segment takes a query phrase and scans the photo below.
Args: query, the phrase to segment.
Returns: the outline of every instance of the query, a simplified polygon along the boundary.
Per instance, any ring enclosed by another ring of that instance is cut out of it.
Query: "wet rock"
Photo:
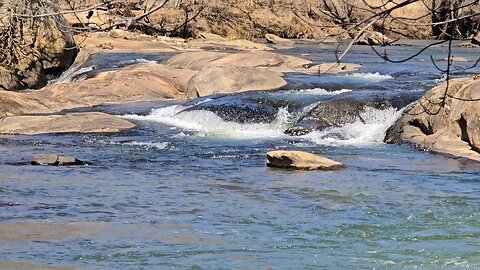
[[[342,168],[343,164],[339,162],[335,161],[316,155],[307,152],[299,151],[285,151],[279,150],[277,151],[272,151],[267,153],[267,157],[268,161],[267,166],[272,167],[284,168],[288,169],[307,170],[334,170]]]
[[[271,123],[276,117],[279,109],[277,108],[287,106],[287,104],[283,102],[276,102],[268,100],[261,100],[249,97],[245,97],[241,95],[234,95],[217,98],[195,105],[185,110],[186,111],[196,111],[201,110],[210,111],[214,113],[225,121],[228,121],[240,123]]]
[[[383,46],[391,45],[390,44],[394,41],[383,34],[379,32],[373,31],[367,31],[359,37],[358,42],[357,40],[356,44],[361,45]]]
[[[271,90],[278,89],[288,84],[282,77],[282,74],[278,72],[254,68],[237,66],[224,66],[222,67],[215,67],[207,68],[202,70],[190,80],[187,92],[187,97],[192,98],[201,97],[221,93],[236,93],[257,90]]]
[[[0,207],[6,207],[19,206],[20,204],[15,202],[1,201],[0,202]]]
[[[77,159],[73,157],[65,156],[61,156],[55,153],[39,153],[34,155],[33,154],[31,163],[32,165],[53,166],[64,166],[83,165],[87,165],[87,163],[83,161]]]
[[[294,125],[284,132],[289,135],[304,135],[315,130],[323,130],[329,127],[340,126],[349,123],[360,121],[364,122],[362,115],[367,108],[384,109],[392,107],[398,109],[402,108],[416,100],[418,96],[410,93],[386,91],[374,91],[363,90],[359,91],[355,91],[336,96],[328,100],[321,102],[305,115]]]
[[[64,115],[29,116],[11,116],[3,118],[0,122],[0,134],[21,135],[30,135],[52,133],[105,133],[118,132],[136,127],[130,121],[114,116],[103,113],[91,112],[89,113],[71,113]]]
[[[480,161],[480,101],[480,77],[475,76],[471,78],[457,79],[452,79],[447,92],[445,96],[446,83],[441,84],[427,92],[416,104],[416,105],[395,122],[395,124],[386,131],[385,143],[395,143],[399,144],[406,143],[411,144],[420,149],[432,151],[470,159]]]

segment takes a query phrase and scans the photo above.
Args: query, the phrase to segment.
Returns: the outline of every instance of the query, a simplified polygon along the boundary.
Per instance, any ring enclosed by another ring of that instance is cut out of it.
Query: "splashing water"
[[[152,110],[151,114],[146,116],[132,115],[124,115],[123,118],[134,120],[149,121],[156,122],[180,128],[182,129],[196,132],[198,136],[204,136],[222,138],[250,139],[271,138],[284,137],[283,131],[287,128],[291,116],[287,108],[280,108],[274,121],[270,123],[263,123],[243,124],[224,120],[212,112],[203,110],[189,111],[184,111],[187,107],[179,105],[174,105],[163,108]]]
[[[398,110],[392,107],[382,110],[368,107],[360,114],[361,118],[352,123],[348,123],[341,126],[328,128],[322,131],[314,131],[302,137],[320,145],[343,146],[347,145],[360,146],[366,146],[374,144],[382,143],[386,131],[401,115],[404,109]]]
[[[394,78],[390,75],[383,75],[378,72],[374,73],[355,73],[343,75],[342,76],[354,82],[363,82],[376,83],[381,82],[387,80],[393,79]]]

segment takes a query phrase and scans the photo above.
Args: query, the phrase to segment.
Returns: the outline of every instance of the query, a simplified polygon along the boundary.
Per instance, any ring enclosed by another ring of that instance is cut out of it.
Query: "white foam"
[[[322,131],[314,131],[302,137],[320,145],[343,146],[347,145],[360,146],[365,146],[382,143],[385,135],[385,131],[399,118],[403,111],[404,110],[397,110],[394,108],[390,108],[383,110],[368,107],[360,115],[363,120],[359,119],[352,123],[348,123],[341,126],[328,128]]]
[[[91,71],[95,69],[95,66],[89,66],[87,67],[80,68],[76,67],[71,67],[60,75],[57,79],[51,81],[51,83],[69,83],[73,81],[74,81],[74,78],[78,76],[86,73]],[[75,80],[79,80],[85,79],[83,78],[79,78]]]
[[[326,89],[320,88],[313,88],[311,89],[305,89],[297,90],[299,93],[311,95],[323,95],[330,96],[337,95],[348,92],[349,92],[353,91],[349,89],[342,89],[334,91],[327,91]]]
[[[355,81],[361,81],[375,83],[387,80],[393,79],[394,78],[390,75],[385,75],[381,74],[378,72],[374,73],[355,73],[343,75],[341,75],[349,79],[353,79]]]
[[[168,148],[171,144],[168,142],[139,142],[135,141],[125,142],[105,141],[100,141],[100,143],[111,145],[130,146],[136,146],[143,147],[147,149],[151,149],[153,148],[161,150]]]
[[[127,119],[156,122],[180,128],[186,130],[196,132],[196,136],[203,136],[225,138],[248,139],[276,138],[287,136],[282,132],[287,128],[287,124],[291,116],[286,108],[280,108],[274,121],[270,123],[247,123],[245,124],[227,121],[224,120],[212,112],[204,110],[184,111],[187,107],[179,105],[175,105],[153,110],[148,116],[130,115],[122,116]]]
[[[125,65],[130,65],[139,63],[154,64],[158,64],[158,62],[157,61],[149,60],[142,58],[137,58],[137,59],[121,61],[116,65],[112,67],[124,66]]]

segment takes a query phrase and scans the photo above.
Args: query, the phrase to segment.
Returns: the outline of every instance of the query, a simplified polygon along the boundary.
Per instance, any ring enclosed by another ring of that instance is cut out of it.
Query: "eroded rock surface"
[[[136,127],[135,125],[128,121],[112,115],[96,112],[91,112],[87,113],[72,113],[64,115],[29,116],[25,115],[5,117],[0,120],[0,134],[19,135],[30,135],[50,133],[105,133],[118,132]]]
[[[445,82],[429,91],[419,100],[415,106],[406,113],[388,130],[385,138],[385,142],[390,143],[409,143],[418,148],[467,158],[480,161],[480,78],[478,75],[474,78],[454,79],[450,81],[450,85],[447,92]]]

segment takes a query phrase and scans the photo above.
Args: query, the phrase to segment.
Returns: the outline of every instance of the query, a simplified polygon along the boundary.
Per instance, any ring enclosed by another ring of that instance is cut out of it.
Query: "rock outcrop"
[[[446,82],[440,85],[427,92],[417,103],[414,107],[404,114],[386,133],[385,142],[390,143],[409,143],[420,149],[432,151],[470,159],[480,161],[480,76],[471,78],[457,79],[451,80],[448,88],[446,91]]]
[[[77,52],[75,41],[66,21],[53,4],[49,0],[40,1],[36,0],[28,2],[23,1],[5,0],[0,7],[0,14],[10,14],[10,13],[35,15],[42,14],[56,14],[51,16],[40,16],[28,19],[15,16],[1,16],[0,21],[0,66],[7,70],[16,77],[20,85],[13,80],[9,80],[5,83],[4,75],[0,74],[0,78],[1,88],[8,90],[17,90],[20,88],[41,88],[47,84],[46,75],[49,71],[56,72],[69,67],[73,62]]]
[[[343,164],[339,162],[335,161],[316,155],[307,152],[299,151],[286,151],[279,150],[275,151],[267,152],[267,157],[268,161],[267,166],[272,167],[291,169],[304,170],[334,170],[342,168]]]
[[[29,116],[25,115],[17,116],[13,116],[2,118],[0,122],[0,134],[17,135],[30,135],[50,133],[105,133],[118,132],[136,127],[135,125],[128,121],[112,115],[96,112],[91,112],[87,113],[72,113],[64,115]]]

